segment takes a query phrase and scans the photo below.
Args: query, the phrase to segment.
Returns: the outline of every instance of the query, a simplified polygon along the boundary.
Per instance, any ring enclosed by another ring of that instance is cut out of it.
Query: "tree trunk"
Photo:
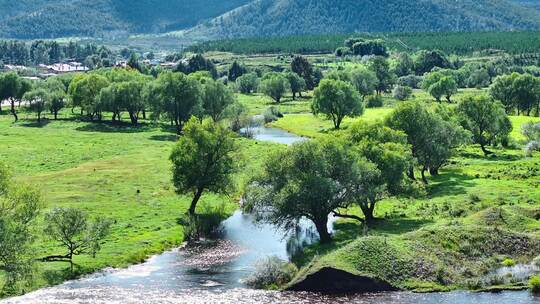
[[[329,243],[333,240],[332,239],[327,227],[328,222],[328,218],[326,216],[324,219],[318,220],[315,223],[316,228],[320,238],[320,243],[324,244]]]
[[[483,152],[485,156],[487,156],[492,154],[494,153],[486,149],[485,144],[482,143],[481,145],[480,143],[481,149]]]
[[[427,168],[423,167],[421,172],[422,180],[425,184],[428,184],[428,181],[425,175],[426,169]]]
[[[15,100],[11,99],[10,101],[11,109],[11,113],[14,117],[16,123],[18,120],[18,116],[15,109]]]
[[[366,205],[362,205],[360,206],[364,215],[366,223],[370,223],[373,222],[374,218],[374,208],[375,204],[372,204],[366,203]]]
[[[142,117],[145,121],[147,119],[146,115],[146,111],[144,108],[142,111]]]
[[[429,169],[430,175],[435,176],[439,175],[439,169],[437,168],[431,168]]]
[[[41,112],[38,112],[38,122],[41,122]]]
[[[292,96],[293,98],[293,100],[296,100],[296,94],[294,91]]]
[[[57,120],[58,112],[59,111],[54,111],[54,120]]]
[[[407,175],[411,180],[416,180],[414,171],[414,167],[412,166],[410,166],[408,170]]]
[[[197,204],[203,193],[204,189],[200,188],[201,189],[198,189],[191,203],[191,205],[188,212],[189,215],[194,215],[195,213]]]

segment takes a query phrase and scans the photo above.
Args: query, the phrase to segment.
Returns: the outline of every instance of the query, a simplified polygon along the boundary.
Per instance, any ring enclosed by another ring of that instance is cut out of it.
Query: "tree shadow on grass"
[[[66,265],[64,269],[48,270],[43,271],[43,277],[49,285],[57,285],[62,283],[68,280],[72,280],[80,277],[83,275],[88,274],[93,272],[93,269],[88,268],[77,264],[74,264],[75,267],[73,272],[71,272],[68,263],[62,263]]]
[[[480,153],[463,152],[459,154],[464,158],[479,160],[492,161],[517,161],[522,159],[524,158],[520,155],[514,154],[507,154],[503,152],[505,151],[500,150],[494,151],[494,154],[487,156],[481,153]]]
[[[156,127],[146,123],[142,123],[135,125],[129,123],[119,122],[93,122],[80,127],[76,128],[77,131],[88,132],[114,133],[138,133],[150,131]]]
[[[49,120],[43,120],[40,122],[36,121],[32,121],[26,122],[19,124],[19,126],[30,128],[42,128],[47,126],[51,121]]]
[[[172,134],[168,134],[164,135],[154,135],[150,136],[150,139],[154,141],[165,141],[174,142],[178,141],[179,136]]]
[[[431,179],[431,184],[428,185],[429,196],[432,198],[447,196],[467,194],[467,188],[471,188],[475,186],[475,184],[473,181],[475,178],[468,175],[464,174],[459,170],[454,170],[452,171],[446,171],[439,175]]]

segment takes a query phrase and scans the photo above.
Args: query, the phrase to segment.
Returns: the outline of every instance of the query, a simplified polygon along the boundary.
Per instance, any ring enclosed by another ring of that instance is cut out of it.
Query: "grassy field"
[[[177,220],[188,209],[190,198],[176,195],[171,180],[170,164],[168,158],[177,136],[165,126],[147,124],[137,127],[112,125],[107,123],[90,123],[73,120],[47,121],[41,124],[27,119],[13,124],[11,116],[0,116],[0,159],[9,165],[15,174],[17,181],[30,184],[41,189],[46,210],[55,207],[75,207],[88,211],[91,216],[101,215],[114,219],[111,235],[107,238],[102,250],[95,259],[87,256],[76,257],[77,273],[83,274],[107,267],[123,267],[129,264],[141,262],[150,255],[161,252],[183,242],[183,231]],[[247,175],[260,167],[261,155],[280,146],[238,138],[238,165],[241,169],[236,179],[240,188]],[[37,279],[33,288],[59,283],[68,277],[66,263],[39,263]],[[237,190],[229,196],[203,195],[199,210],[211,205],[224,204],[228,213],[236,209]],[[34,251],[38,257],[63,253],[62,249],[57,247],[39,232]],[[69,113],[63,113],[62,117],[69,117]]]

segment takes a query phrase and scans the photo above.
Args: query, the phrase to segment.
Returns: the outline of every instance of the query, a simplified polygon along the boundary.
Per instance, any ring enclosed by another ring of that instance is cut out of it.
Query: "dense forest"
[[[540,32],[530,31],[532,32],[504,32],[500,33],[486,32],[440,33],[359,33],[354,36],[383,39],[390,48],[401,51],[438,49],[448,53],[465,54],[489,50],[494,51],[502,51],[513,54],[534,53],[540,48]],[[203,42],[189,47],[189,51],[198,52],[219,51],[243,54],[278,53],[282,52],[299,53],[317,53],[332,52],[337,48],[343,45],[343,41],[351,34],[329,34],[327,35],[314,35],[279,37],[263,38],[251,38],[218,40]]]
[[[491,1],[472,1],[468,0],[454,1],[410,1],[402,0],[380,1],[371,0],[360,3],[352,0],[329,1],[301,0],[283,0],[277,1],[259,0],[215,19],[210,23],[199,26],[192,30],[191,35],[210,38],[223,37],[282,36],[312,34],[356,32],[416,32],[449,31],[470,31],[536,29],[540,28],[540,11],[528,9],[520,5],[503,0]]]
[[[230,0],[224,1],[216,0],[194,1],[179,0],[157,1],[100,0],[94,1],[71,0],[33,1],[24,0],[16,2],[0,0],[0,36],[14,38],[48,38],[68,36],[92,36],[115,35],[133,32],[159,32],[182,29],[196,25],[200,21],[211,18],[246,3],[248,0]]]

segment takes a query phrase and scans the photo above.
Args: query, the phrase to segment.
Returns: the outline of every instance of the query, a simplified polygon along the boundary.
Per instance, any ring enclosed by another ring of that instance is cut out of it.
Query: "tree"
[[[259,80],[256,73],[247,73],[237,78],[236,81],[237,86],[240,93],[246,94],[250,94],[255,91],[256,91],[258,86]]]
[[[159,75],[154,86],[151,87],[153,93],[148,95],[154,95],[154,110],[157,114],[166,113],[171,121],[176,125],[178,134],[181,134],[184,123],[188,121],[192,115],[202,112],[201,108],[202,90],[199,82],[195,79],[188,77],[185,74],[179,73],[166,72]]]
[[[18,116],[16,112],[15,104],[21,101],[25,93],[31,90],[32,84],[28,81],[20,77],[15,73],[8,73],[4,74],[0,74],[0,100],[8,100],[10,104],[10,109],[11,113],[14,117],[15,121],[18,121]]]
[[[20,280],[28,277],[32,271],[31,266],[32,262],[30,248],[34,238],[32,234],[32,228],[37,217],[42,207],[41,196],[35,189],[19,184],[11,175],[8,169],[4,164],[0,163],[0,271],[5,274],[5,283],[0,291],[11,293],[15,287],[15,283]]]
[[[206,71],[210,72],[213,78],[217,78],[217,70],[214,63],[210,60],[205,58],[202,54],[196,54],[188,59],[186,63],[180,63],[177,68],[177,71],[187,74],[190,74],[199,71]]]
[[[92,120],[96,116],[100,121],[102,114],[102,105],[97,101],[100,101],[96,98],[102,89],[109,85],[109,81],[103,76],[94,73],[86,74],[76,77],[71,83],[68,92],[74,106],[81,106],[81,112],[85,111]]]
[[[236,81],[238,78],[246,73],[247,73],[247,69],[236,61],[234,61],[228,71],[228,79],[231,81]]]
[[[422,179],[427,184],[425,173],[428,169],[433,175],[437,175],[439,170],[448,160],[452,155],[455,148],[467,142],[468,134],[458,125],[452,121],[447,119],[443,119],[440,114],[429,111],[426,106],[416,102],[404,102],[399,104],[396,108],[385,120],[386,125],[395,130],[404,132],[407,136],[407,141],[411,148],[411,153],[421,167]],[[412,165],[409,169],[408,175],[411,179],[415,179],[414,172]]]
[[[224,84],[220,81],[209,80],[205,82],[202,86],[202,104],[205,114],[212,118],[213,121],[216,122],[220,121],[224,116],[226,109],[235,102],[235,98],[233,92]]]
[[[410,55],[405,52],[403,52],[398,54],[396,59],[395,64],[393,67],[393,70],[397,77],[401,77],[410,75],[414,73],[414,62]]]
[[[451,103],[451,96],[455,94],[458,90],[456,81],[450,76],[445,76],[442,72],[437,71],[429,73],[425,76],[422,84],[422,88],[432,96],[436,99],[437,102],[440,102],[442,97],[445,96],[447,100],[447,102]]]
[[[534,151],[540,151],[540,123],[535,123],[531,122],[524,125],[523,125],[522,129],[522,133],[525,137],[527,140],[527,144],[525,148],[526,155],[530,157],[532,156]]]
[[[286,78],[288,79],[292,94],[293,94],[293,101],[294,99],[295,101],[297,93],[301,98],[302,93],[306,88],[306,83],[304,79],[297,74],[293,72],[287,72],[289,73],[285,73]]]
[[[510,75],[506,75],[498,76],[493,82],[489,89],[489,93],[492,98],[497,101],[501,102],[505,108],[506,112],[509,113],[516,107],[515,102],[514,86],[514,82],[520,75],[517,73],[513,73]]]
[[[73,261],[73,257],[79,255],[90,255],[95,258],[96,254],[101,250],[101,244],[103,240],[109,233],[112,222],[106,218],[98,217],[91,222],[87,213],[81,210],[74,208],[55,208],[45,215],[46,226],[43,233],[57,243],[59,247],[63,247],[67,253],[63,255],[52,255],[40,259],[45,262],[53,262],[62,261],[69,262],[70,266],[70,271],[73,272],[74,265]]]
[[[534,107],[540,114],[540,78],[537,78],[529,74],[524,74],[516,78],[513,83],[513,95],[515,100],[515,104],[519,113],[524,113],[529,117]]]
[[[314,73],[314,69],[311,63],[305,57],[301,56],[295,56],[291,63],[291,71],[299,75],[305,80],[307,89],[310,90],[314,89],[317,84]]]
[[[54,119],[57,120],[58,118],[58,114],[65,106],[65,100],[66,96],[64,92],[60,91],[54,91],[50,93],[49,92],[48,100],[47,98],[46,108],[50,110],[50,112],[54,115]]]
[[[331,237],[327,227],[329,214],[342,208],[346,208],[354,201],[361,200],[361,196],[365,194],[362,179],[377,174],[377,170],[365,160],[359,159],[337,139],[329,139],[308,141],[294,144],[286,150],[279,151],[272,154],[264,165],[263,173],[252,180],[249,184],[244,207],[246,211],[253,213],[257,221],[267,222],[287,231],[293,231],[301,219],[306,218],[313,222],[320,237],[321,244],[331,242]]]
[[[496,139],[507,138],[512,130],[512,125],[506,113],[502,104],[494,101],[485,96],[480,96],[476,97],[468,97],[459,103],[457,109],[462,126],[472,133],[474,142],[480,145],[483,152],[486,156],[493,153],[486,149],[486,145],[493,143]]]
[[[37,88],[33,90],[26,93],[23,98],[30,103],[29,108],[37,114],[38,122],[41,122],[41,116],[42,112],[46,110],[46,106],[49,102],[50,97],[49,92],[42,88]]]
[[[378,80],[376,87],[377,94],[379,95],[384,92],[390,91],[392,87],[395,82],[395,75],[391,72],[390,67],[388,60],[384,57],[380,56],[376,56],[370,60],[369,65],[369,69],[374,72]]]
[[[280,103],[280,102],[283,97],[290,89],[290,85],[288,79],[284,75],[277,73],[271,73],[271,75],[265,76],[260,84],[259,88],[260,92],[261,92],[273,99],[276,103]]]
[[[343,81],[330,79],[324,79],[315,90],[312,105],[312,112],[316,115],[323,114],[333,121],[335,129],[339,129],[343,120],[346,116],[353,117],[362,115],[364,111],[363,105],[358,94],[354,89],[352,85]]]
[[[373,94],[377,87],[378,82],[377,75],[372,71],[364,67],[358,67],[350,70],[350,81],[353,85],[364,101],[366,96]]]
[[[354,55],[365,56],[370,56],[370,55],[387,57],[388,53],[385,45],[383,40],[378,39],[376,40],[371,40],[359,42],[355,43],[352,47],[352,51]]]
[[[180,138],[170,157],[173,164],[173,180],[177,193],[182,194],[193,193],[193,198],[190,207],[188,211],[189,215],[194,215],[196,210],[196,206],[204,191],[209,191],[217,193],[225,193],[232,184],[232,175],[235,171],[235,162],[234,153],[237,148],[231,136],[230,132],[219,124],[207,120],[201,123],[195,118],[191,118],[184,128],[184,136]]]
[[[423,51],[418,52],[414,60],[415,70],[417,75],[424,75],[424,74],[432,71],[436,67],[443,68],[447,68],[452,67],[446,55],[442,52],[437,50],[431,51],[425,50],[421,50]]]

